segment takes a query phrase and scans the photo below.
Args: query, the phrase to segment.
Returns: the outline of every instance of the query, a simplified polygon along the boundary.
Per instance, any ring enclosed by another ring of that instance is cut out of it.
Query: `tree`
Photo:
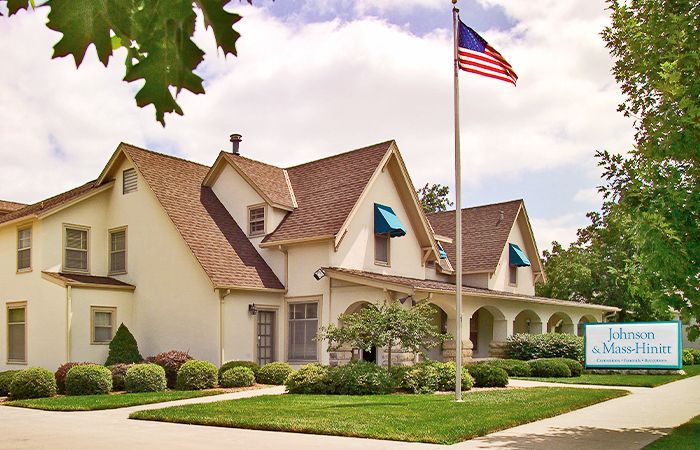
[[[445,211],[454,204],[448,199],[449,192],[449,188],[450,187],[438,184],[431,184],[426,183],[425,186],[417,190],[417,193],[424,211],[426,213],[432,213]]]
[[[103,66],[108,65],[115,49],[125,47],[127,54],[125,61],[125,81],[130,82],[142,79],[145,83],[135,96],[137,105],[141,108],[153,103],[156,111],[156,119],[165,127],[164,114],[174,112],[182,116],[183,111],[174,99],[181,90],[186,89],[196,94],[204,94],[203,80],[193,72],[203,60],[204,52],[192,41],[197,11],[203,15],[205,28],[211,28],[218,47],[226,54],[237,55],[236,42],[240,35],[233,27],[242,17],[223,8],[230,0],[180,0],[158,1],[126,0],[47,0],[36,7],[50,7],[47,27],[64,35],[54,47],[53,59],[72,55],[78,68],[81,64],[88,48],[92,43]],[[20,10],[35,6],[35,0],[6,0],[10,17]]]
[[[143,359],[138,349],[137,341],[125,325],[122,322],[109,345],[109,352],[107,360],[105,363],[106,366],[110,366],[118,363],[127,364],[138,363],[144,360]]]
[[[391,369],[392,346],[398,345],[403,349],[416,353],[420,353],[423,348],[433,348],[451,337],[442,333],[434,326],[433,317],[435,313],[433,306],[426,302],[420,302],[415,306],[408,309],[403,307],[397,302],[383,302],[383,303],[366,307],[355,313],[343,314],[338,318],[343,325],[339,326],[331,324],[320,329],[317,335],[317,340],[327,340],[329,344],[328,350],[333,351],[342,345],[346,345],[368,351],[373,347],[381,348],[386,346],[388,354],[388,368]]]

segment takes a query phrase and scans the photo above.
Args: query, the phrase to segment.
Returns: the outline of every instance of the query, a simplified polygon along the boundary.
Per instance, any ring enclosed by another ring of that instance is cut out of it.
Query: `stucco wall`
[[[529,295],[534,295],[535,291],[534,282],[534,275],[532,267],[521,267],[517,268],[517,286],[510,285],[509,280],[509,248],[508,243],[512,243],[518,245],[526,254],[531,263],[536,264],[538,256],[533,250],[529,235],[527,231],[525,217],[521,211],[509,235],[507,243],[504,247],[496,271],[490,279],[489,284],[490,289]]]

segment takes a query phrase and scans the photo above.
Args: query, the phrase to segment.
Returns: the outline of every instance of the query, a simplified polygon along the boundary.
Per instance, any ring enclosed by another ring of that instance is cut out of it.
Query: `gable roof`
[[[206,166],[122,143],[116,151],[122,151],[133,163],[142,176],[215,287],[221,288],[268,289],[284,290],[284,286],[256,250],[235,221],[210,188],[202,186],[202,182],[210,168]]]
[[[223,157],[236,169],[245,177],[249,179],[253,188],[257,190],[265,200],[274,205],[280,205],[292,210],[296,204],[290,183],[288,181],[286,170],[281,168],[257,161],[238,155],[226,152],[222,152]]]
[[[286,216],[275,230],[264,238],[262,242],[268,244],[335,236],[340,230],[381,162],[394,143],[392,140],[288,168],[287,172],[297,203],[297,208]]]
[[[497,266],[511,230],[523,204],[523,199],[462,209],[462,240],[463,244],[462,267],[464,273],[495,272]],[[452,242],[441,242],[454,268],[456,251],[455,242],[455,210],[430,214],[427,216],[436,234],[451,238]],[[504,214],[501,220],[501,210]]]
[[[23,208],[27,206],[26,204],[19,203],[10,201],[0,200],[0,215],[18,210]]]

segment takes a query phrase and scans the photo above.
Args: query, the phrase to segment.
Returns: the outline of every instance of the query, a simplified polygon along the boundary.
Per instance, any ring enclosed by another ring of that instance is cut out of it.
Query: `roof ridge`
[[[148,149],[128,143],[122,141],[119,145],[125,145],[133,148],[139,150],[156,155],[165,157],[176,160],[200,166],[209,168],[210,166],[180,157]]]
[[[89,181],[84,183],[80,185],[69,189],[60,193],[54,195],[50,197],[45,198],[30,204],[26,204],[24,207],[14,212],[19,212],[28,207],[34,206],[41,203],[47,202],[54,199],[58,197],[79,189],[86,187],[91,184],[93,184],[98,180],[96,179]]]
[[[28,204],[20,202],[10,201],[12,200],[6,200],[0,199],[0,202],[3,203],[11,204],[15,205],[19,205],[28,206]]]
[[[488,207],[493,206],[501,205],[509,203],[524,202],[524,201],[521,197],[520,199],[516,199],[498,202],[473,206],[462,208],[462,211],[470,210]],[[429,213],[426,215],[430,216],[434,216],[439,214],[443,214],[452,213],[456,212],[456,209],[452,209],[454,210],[441,211]]]
[[[385,144],[389,144],[396,141],[394,138],[389,140],[380,142],[366,146],[346,151],[332,155],[326,157],[305,162],[297,165],[285,167],[286,170],[299,168],[310,164],[328,160],[355,152],[368,149],[372,147],[376,147]]]
[[[223,151],[222,152],[228,157],[236,157],[259,164],[267,166],[273,168],[281,170],[287,170],[284,168],[271,164],[251,158],[240,155],[233,154],[229,152]]]

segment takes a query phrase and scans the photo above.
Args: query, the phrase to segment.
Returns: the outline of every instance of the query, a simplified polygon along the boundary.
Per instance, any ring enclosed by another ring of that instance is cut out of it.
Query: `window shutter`
[[[137,175],[136,170],[132,168],[123,171],[123,194],[126,194],[137,191],[138,186],[137,185]]]

